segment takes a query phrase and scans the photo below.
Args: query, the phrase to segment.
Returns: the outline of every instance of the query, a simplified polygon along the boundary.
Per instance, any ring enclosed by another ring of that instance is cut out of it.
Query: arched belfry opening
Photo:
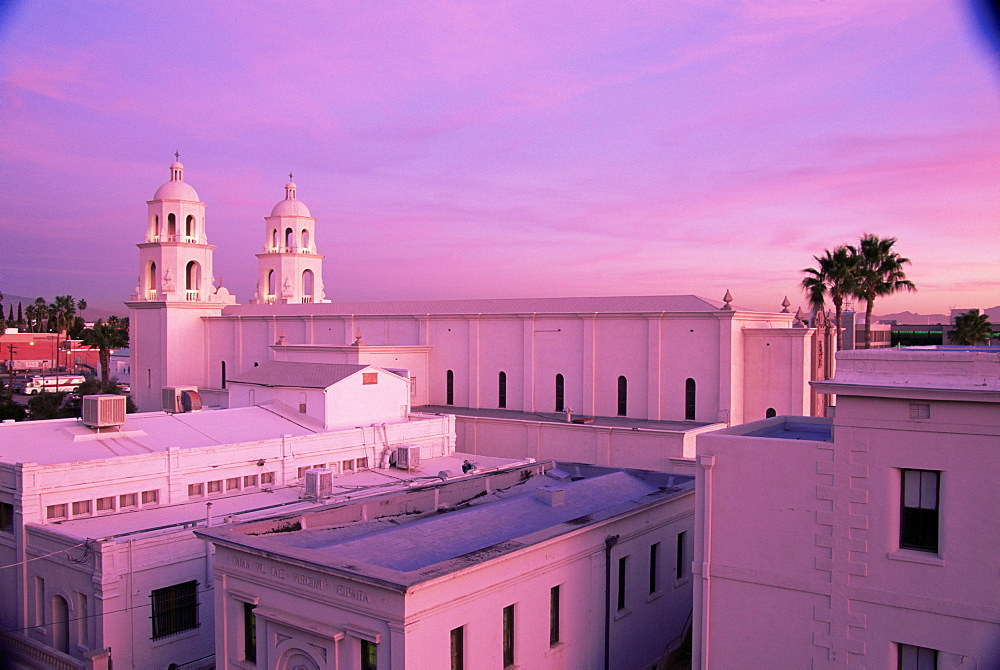
[[[196,221],[194,215],[189,215],[186,217],[185,228],[185,237],[189,239],[184,241],[194,242],[196,237]]]
[[[276,290],[275,282],[276,284],[275,274],[273,270],[269,270],[267,276],[267,296],[266,298],[269,303],[274,301],[276,293],[275,288]]]
[[[278,233],[277,229],[272,229],[271,240],[271,250],[276,251],[279,245]]]
[[[199,293],[201,282],[201,266],[195,261],[191,261],[186,265],[185,272],[185,281],[186,299],[196,301],[200,299]]]
[[[302,303],[310,303],[314,301],[314,275],[312,271],[307,269],[302,273]]]
[[[147,234],[147,241],[152,242],[157,241],[159,234],[159,215],[154,214],[151,218]]]
[[[309,247],[309,233],[308,229],[303,229],[301,232],[301,247],[303,251],[308,251]]]
[[[284,241],[284,246],[286,251],[291,250],[294,246],[294,232],[292,228],[286,228],[285,232]]]
[[[148,300],[155,300],[157,291],[159,287],[157,266],[154,261],[150,261],[147,268],[146,277],[146,284],[145,288],[147,293],[146,298]]]
[[[167,241],[174,241],[176,234],[176,215],[173,213],[169,213],[167,216],[167,229],[166,231]]]

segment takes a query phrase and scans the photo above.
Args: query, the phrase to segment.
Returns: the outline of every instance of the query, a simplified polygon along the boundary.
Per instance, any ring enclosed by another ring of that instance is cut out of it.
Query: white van
[[[23,385],[21,393],[25,395],[32,395],[44,392],[60,392],[75,391],[85,380],[85,376],[67,373],[62,375],[57,375],[35,376],[28,378]]]

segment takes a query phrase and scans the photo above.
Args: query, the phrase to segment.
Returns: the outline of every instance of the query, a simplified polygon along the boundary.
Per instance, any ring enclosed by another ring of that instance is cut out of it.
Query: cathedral
[[[130,302],[132,393],[141,411],[160,410],[163,387],[195,386],[209,405],[228,406],[227,380],[267,361],[368,364],[406,372],[413,406],[434,405],[529,412],[573,412],[584,415],[650,420],[737,423],[779,414],[823,414],[825,400],[810,390],[808,381],[832,377],[831,332],[809,327],[786,310],[763,313],[735,308],[728,293],[722,301],[687,295],[353,302],[325,288],[315,222],[292,181],[285,184],[283,197],[264,218],[262,250],[256,256],[256,293],[244,305],[214,280],[204,204],[185,179],[184,166],[175,161],[169,168],[169,177],[148,202],[144,238],[139,244],[139,280]],[[336,237],[336,230],[325,230],[324,238]]]

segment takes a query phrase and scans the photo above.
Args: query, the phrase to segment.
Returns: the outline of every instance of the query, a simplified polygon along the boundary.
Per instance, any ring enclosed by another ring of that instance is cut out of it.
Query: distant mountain
[[[905,325],[944,324],[949,324],[951,320],[949,315],[939,314],[931,314],[925,315],[905,311],[898,313],[888,314],[875,316],[876,321],[881,320],[895,320],[897,323]],[[1000,306],[990,307],[983,310],[993,325],[1000,323]],[[976,307],[972,307],[968,309],[973,309]]]

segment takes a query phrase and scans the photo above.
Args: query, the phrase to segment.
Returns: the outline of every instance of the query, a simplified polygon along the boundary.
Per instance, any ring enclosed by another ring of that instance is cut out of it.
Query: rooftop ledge
[[[760,438],[798,440],[804,440],[816,442],[832,442],[832,419],[823,417],[789,416],[778,416],[732,427],[724,430],[717,431],[716,434]]]

